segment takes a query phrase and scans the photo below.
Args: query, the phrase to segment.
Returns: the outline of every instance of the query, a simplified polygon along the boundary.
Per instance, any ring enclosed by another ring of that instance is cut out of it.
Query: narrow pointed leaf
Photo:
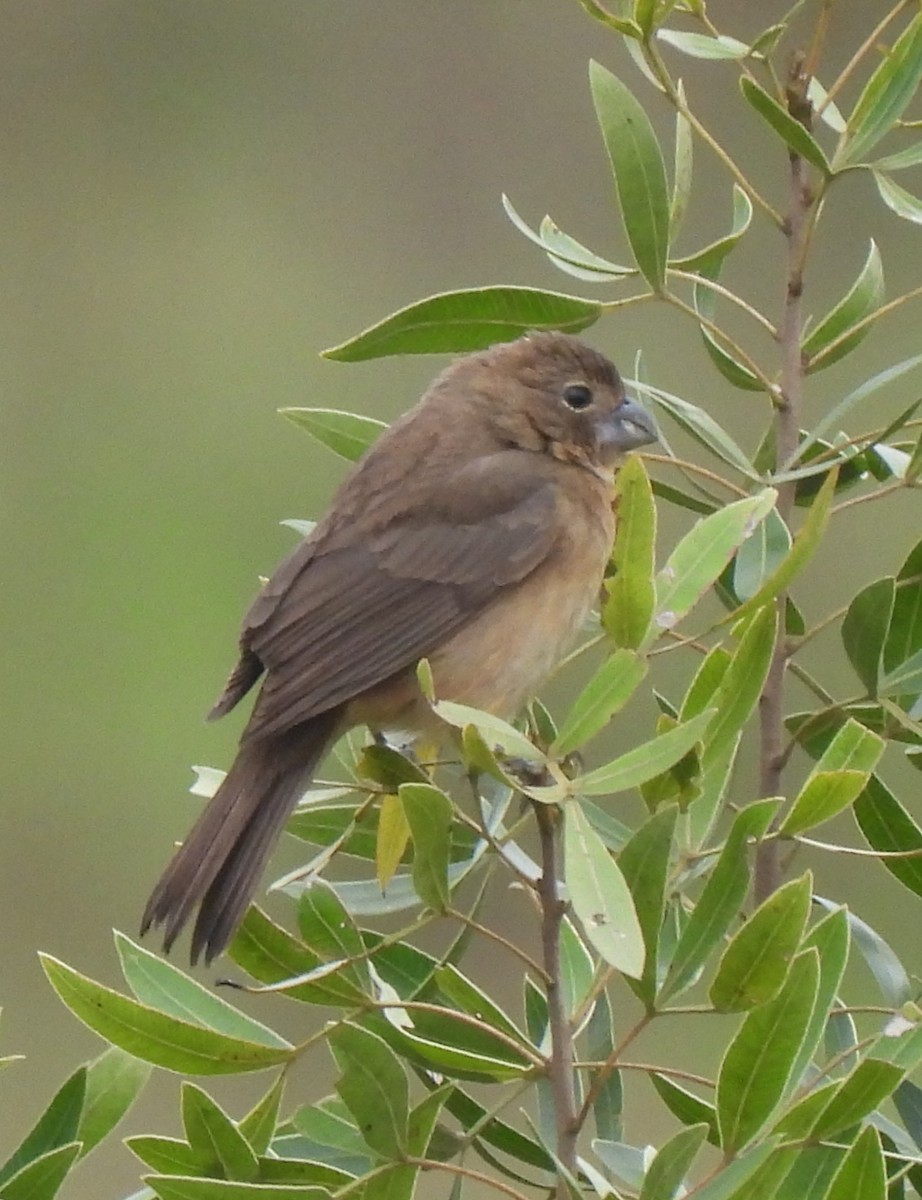
[[[264,1183],[249,1183],[190,1178],[185,1177],[147,1176],[144,1181],[152,1188],[160,1200],[331,1200],[332,1192],[324,1186],[281,1185]]]
[[[604,141],[614,173],[625,231],[638,266],[654,291],[659,292],[664,288],[669,245],[669,198],[662,154],[653,128],[643,108],[625,86],[599,63],[590,64],[590,79],[593,98]]]
[[[722,1146],[727,1153],[738,1150],[758,1134],[770,1120],[788,1089],[790,1073],[807,1030],[817,993],[819,974],[818,953],[812,949],[801,954],[794,960],[783,988],[771,1001],[753,1010],[747,1015],[724,1055],[717,1082],[717,1106]]]
[[[598,320],[602,310],[598,303],[568,295],[536,289],[507,286],[497,286],[443,293],[406,307],[354,337],[323,352],[323,356],[336,361],[351,362],[373,359],[390,355],[464,352],[485,348],[497,342],[511,340],[533,330],[559,330],[576,334]]]
[[[781,834],[788,836],[803,832],[832,818],[854,801],[864,788],[885,747],[885,741],[850,717],[835,736],[815,766],[781,826]]]
[[[693,173],[693,139],[690,121],[682,110],[685,100],[684,90],[680,80],[677,86],[678,104],[676,115],[673,186],[670,208],[670,239],[674,242],[684,219],[690,197]]]
[[[830,1185],[825,1200],[885,1200],[887,1193],[886,1169],[879,1134],[873,1126],[866,1126],[846,1154]]]
[[[370,448],[387,427],[385,423],[370,417],[332,409],[287,407],[278,410],[281,414],[308,432],[319,442],[347,461],[354,462]]]
[[[811,331],[804,339],[801,348],[806,358],[809,372],[820,370],[838,361],[860,343],[870,330],[870,324],[865,324],[848,337],[842,337],[850,329],[869,316],[879,308],[884,298],[884,280],[882,262],[876,245],[872,239],[866,262],[851,289]],[[834,342],[834,346],[827,353],[825,348]]]
[[[681,1130],[662,1146],[645,1174],[638,1200],[671,1200],[682,1193],[683,1182],[708,1132],[708,1124],[700,1123]]]
[[[565,840],[564,858],[566,883],[573,909],[588,939],[607,963],[633,978],[640,978],[644,964],[644,941],[631,896],[620,870],[577,804],[571,802],[564,806]]]
[[[922,18],[918,14],[909,24],[869,79],[847,121],[847,138],[840,157],[842,163],[852,164],[862,161],[884,135],[895,125],[916,93],[922,76]]]
[[[72,1142],[48,1151],[28,1163],[5,1183],[0,1194],[4,1200],[52,1200],[78,1157],[81,1147],[79,1142]]]
[[[716,1110],[712,1105],[673,1081],[671,1078],[652,1071],[649,1078],[660,1098],[672,1114],[685,1126],[703,1123],[708,1127],[707,1140],[714,1145],[719,1145]]]
[[[322,879],[314,879],[299,897],[297,919],[301,937],[306,947],[323,960],[347,960],[340,974],[342,982],[353,987],[357,998],[363,998],[371,989],[368,966],[364,956],[365,948],[361,936],[349,911],[329,884]]]
[[[740,1200],[751,1195],[748,1189],[749,1183],[757,1174],[776,1151],[776,1139],[770,1138],[733,1158],[705,1183],[694,1190],[694,1200]],[[798,1196],[797,1200],[807,1200],[802,1196]]]
[[[657,30],[657,38],[691,57],[712,60],[737,60],[747,57],[750,48],[746,43],[724,35],[713,37],[701,34],[665,29]]]
[[[617,532],[612,558],[615,575],[606,582],[608,594],[602,609],[602,625],[617,646],[636,649],[644,643],[655,608],[654,562],[656,527],[656,515],[651,486],[641,458],[633,454],[619,471],[616,480]]]
[[[812,134],[767,92],[748,76],[741,76],[740,85],[744,97],[769,126],[780,136],[788,148],[811,164],[828,178],[832,175],[832,168],[821,147]]]
[[[528,240],[553,257],[558,266],[561,262],[581,268],[592,278],[614,280],[636,273],[633,268],[623,267],[599,256],[566,234],[548,217],[543,218],[539,232],[535,232],[518,213],[507,196],[503,195],[501,199],[505,211],[511,222]]]
[[[86,1094],[87,1068],[81,1067],[66,1080],[36,1123],[17,1148],[0,1169],[0,1196],[4,1192],[8,1182],[32,1162],[75,1142]]]
[[[871,776],[854,806],[855,818],[870,848],[885,853],[897,853],[907,855],[903,858],[881,857],[881,863],[892,875],[917,896],[922,896],[922,830],[892,792],[876,774]]]
[[[221,1107],[206,1092],[187,1080],[182,1087],[182,1111],[183,1125],[187,1140],[193,1151],[208,1164],[208,1173],[231,1180],[250,1181],[257,1179],[259,1167],[255,1153],[235,1125]]]
[[[847,656],[870,696],[876,697],[883,664],[883,653],[893,612],[896,591],[894,577],[886,577],[874,581],[857,594],[851,602],[841,627],[841,637]]]
[[[499,1006],[480,988],[464,975],[452,963],[438,968],[435,974],[435,980],[442,994],[458,1008],[511,1038],[523,1045],[528,1045],[528,1039]]]
[[[82,1144],[81,1156],[84,1156],[109,1134],[131,1107],[150,1076],[151,1066],[113,1046],[87,1066],[86,1093],[76,1137]]]
[[[452,805],[445,793],[429,784],[408,783],[401,785],[399,793],[414,842],[413,882],[422,902],[435,911],[443,911],[451,901],[448,875],[452,813]]]
[[[470,724],[476,726],[489,746],[498,749],[504,754],[537,763],[546,762],[546,757],[526,736],[506,721],[470,706],[447,701],[439,701],[433,706],[437,715],[452,725],[461,729]]]
[[[808,871],[803,877],[787,882],[764,901],[734,935],[724,951],[709,992],[710,999],[718,1011],[729,1012],[747,1011],[774,998],[784,985],[791,963],[802,938],[810,908],[813,878]]]
[[[239,1131],[257,1154],[262,1155],[266,1153],[272,1141],[278,1122],[279,1113],[285,1086],[285,1077],[282,1073],[265,1094],[242,1119],[239,1123]]]
[[[748,458],[739,446],[713,418],[702,409],[670,393],[651,386],[638,379],[624,381],[640,395],[670,414],[681,428],[718,458],[752,480],[757,480],[758,476]]]
[[[398,1058],[382,1039],[368,1030],[347,1023],[334,1028],[329,1034],[329,1044],[342,1073],[336,1087],[370,1148],[386,1159],[400,1158],[406,1153],[409,1109],[409,1094],[406,1074]]]
[[[745,540],[736,554],[733,563],[733,590],[740,601],[749,600],[772,575],[791,548],[792,540],[787,526],[775,509],[769,511],[750,537]]]
[[[765,800],[749,805],[737,814],[717,862],[679,939],[668,972],[659,992],[658,1005],[692,985],[714,949],[737,918],[749,888],[749,873],[746,851],[747,841],[764,835],[777,808],[777,801]]]
[[[289,1049],[289,1043],[270,1028],[239,1010],[159,956],[143,948],[120,932],[115,932],[116,947],[125,979],[138,1001],[170,1016],[197,1024],[227,1035],[281,1049]]]
[[[804,948],[814,947],[819,955],[820,972],[816,1003],[803,1042],[791,1070],[791,1080],[796,1085],[803,1079],[823,1038],[824,1031],[828,1026],[828,1014],[836,1000],[849,955],[850,933],[846,909],[840,907],[827,915],[811,928],[804,942]]]
[[[657,985],[657,967],[660,935],[665,911],[667,881],[671,862],[672,840],[679,810],[671,805],[662,808],[645,822],[624,847],[619,856],[618,864],[632,896],[645,947],[645,963],[642,976],[633,989],[648,1007],[652,1007]]]
[[[692,530],[681,539],[657,577],[657,615],[654,622],[661,628],[671,628],[681,620],[721,573],[733,554],[775,503],[776,492],[770,487],[753,496],[734,502],[696,523]]]
[[[55,991],[75,1016],[107,1040],[139,1058],[173,1071],[192,1074],[234,1074],[263,1069],[290,1061],[292,1048],[273,1047],[234,1037],[169,1016],[140,1004],[80,974],[51,956],[42,955],[42,965]]]
[[[613,794],[637,787],[665,771],[680,759],[700,741],[712,717],[711,709],[621,756],[610,763],[572,781],[572,792],[588,796]]]
[[[757,592],[732,614],[732,619],[737,620],[755,611],[784,591],[809,562],[821,542],[828,520],[837,480],[837,472],[832,470],[817,495],[801,528],[795,536],[790,552]]]
[[[837,1087],[834,1093],[817,1117],[810,1131],[811,1137],[820,1140],[830,1140],[840,1136],[863,1120],[891,1096],[906,1073],[905,1069],[891,1062],[869,1057],[860,1061],[855,1068]]]
[[[922,224],[922,200],[897,183],[888,176],[879,171],[874,171],[873,175],[879,194],[884,202],[897,216],[914,224]]]
[[[864,959],[879,987],[885,1003],[895,1009],[899,1008],[914,995],[914,990],[907,973],[896,953],[877,931],[855,914],[845,909],[851,939]],[[830,911],[836,911],[840,906],[817,894],[814,898],[815,903]]]
[[[606,726],[609,722],[628,702],[646,675],[648,663],[631,650],[620,649],[604,661],[571,708],[555,741],[549,750],[552,755],[562,757],[583,746]]]
[[[410,833],[403,806],[397,795],[389,794],[381,798],[375,861],[377,881],[384,892],[397,870],[409,843]]]

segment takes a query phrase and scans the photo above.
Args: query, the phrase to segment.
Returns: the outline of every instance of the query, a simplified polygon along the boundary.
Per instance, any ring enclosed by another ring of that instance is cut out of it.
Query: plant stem
[[[562,982],[560,946],[560,932],[565,906],[558,889],[558,877],[560,873],[561,813],[556,807],[535,802],[534,807],[540,841],[542,874],[536,886],[542,915],[541,934],[551,1048],[548,1071],[554,1105],[557,1142],[557,1157],[565,1168],[573,1172],[576,1166],[577,1122],[577,1107],[574,1080],[574,1049],[572,1031],[566,1010]],[[568,1191],[562,1179],[558,1186],[558,1200],[565,1200]]]
[[[776,462],[787,462],[797,451],[803,397],[803,365],[801,352],[802,306],[804,255],[811,231],[810,214],[814,199],[809,189],[803,158],[790,152],[789,203],[785,224],[787,273],[785,297],[780,327],[781,387],[775,410]],[[784,763],[784,687],[787,662],[785,623],[785,594],[777,597],[779,625],[772,659],[760,701],[759,795],[769,797],[780,795]],[[757,906],[776,890],[782,880],[778,843],[771,840],[760,843],[756,851],[753,893]],[[807,125],[811,116],[806,94],[808,81],[800,58],[794,58],[788,81],[788,107],[792,115]],[[792,480],[778,486],[777,513],[789,524],[794,505],[796,484]]]

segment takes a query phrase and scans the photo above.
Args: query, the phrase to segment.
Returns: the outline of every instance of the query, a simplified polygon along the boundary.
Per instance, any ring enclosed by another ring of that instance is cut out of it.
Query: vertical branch
[[[787,244],[785,300],[778,334],[781,351],[781,394],[775,409],[776,463],[787,462],[797,450],[803,397],[803,367],[801,349],[803,275],[811,228],[810,214],[816,199],[807,180],[803,158],[790,152],[789,200],[784,232]],[[784,760],[784,689],[787,660],[785,621],[786,594],[781,594],[776,601],[779,611],[778,633],[770,667],[760,701],[760,796],[769,797],[781,794]],[[770,840],[757,848],[753,891],[755,903],[759,903],[779,887],[781,873],[778,841]],[[788,112],[808,128],[812,110],[807,95],[808,79],[801,56],[792,63],[787,90]],[[778,485],[778,514],[789,524],[794,504],[796,483],[789,482]]]
[[[556,1153],[561,1163],[570,1171],[575,1171],[578,1126],[576,1097],[574,1083],[574,1052],[572,1032],[565,1006],[561,978],[560,933],[565,904],[559,895],[558,880],[560,872],[561,822],[559,811],[553,806],[535,802],[534,807],[540,839],[542,874],[537,886],[541,915],[541,934],[551,1048],[548,1072],[553,1099],[557,1139]],[[567,1194],[562,1183],[557,1190],[562,1197]]]

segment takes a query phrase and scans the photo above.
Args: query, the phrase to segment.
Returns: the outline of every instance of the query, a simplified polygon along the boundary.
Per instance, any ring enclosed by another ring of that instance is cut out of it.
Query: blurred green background
[[[100,980],[118,981],[110,927],[134,933],[147,892],[199,803],[187,796],[191,762],[227,766],[240,721],[207,727],[201,722],[233,661],[238,621],[257,584],[293,541],[281,518],[317,516],[344,467],[275,414],[277,407],[305,404],[350,408],[388,419],[409,405],[442,362],[421,359],[343,366],[319,360],[318,353],[401,305],[438,290],[503,281],[580,291],[513,231],[499,207],[503,190],[533,222],[545,211],[602,254],[625,256],[585,76],[588,57],[600,57],[650,101],[665,139],[672,127],[617,46],[569,0],[353,0],[346,5],[309,0],[6,1],[0,41],[0,237],[3,245],[0,470],[2,480],[3,734],[0,854],[2,1052],[29,1055],[0,1078],[0,1147],[12,1147],[68,1070],[101,1047],[61,1006],[42,977],[35,951],[43,948]],[[651,380],[713,410],[750,447],[757,434],[757,401],[714,378],[693,328],[649,307],[607,320],[587,335],[630,370],[641,348]],[[807,308],[819,314],[858,274],[872,233],[882,247],[891,296],[918,281],[919,231],[879,208],[867,179],[844,182],[823,229]],[[868,569],[893,570],[920,534],[918,507],[906,496],[886,509],[859,506],[825,553],[808,610],[848,599]],[[693,102],[780,204],[785,163],[752,114],[737,103],[733,68],[687,62],[681,66]],[[809,396],[813,416],[862,377],[918,349],[918,309],[902,313],[851,359],[817,378]],[[729,225],[730,185],[703,149],[684,247],[693,248]],[[64,1188],[69,1199],[125,1195],[139,1172],[119,1148],[98,1151]],[[781,242],[765,234],[759,250],[742,252],[727,278],[777,312]],[[839,66],[879,13],[879,3],[841,0],[834,7],[829,59]],[[710,4],[725,31],[746,39],[771,22],[785,5]],[[178,1122],[170,1080],[157,1079],[130,1124],[174,1133]],[[884,923],[901,898],[879,870],[864,869],[856,887],[863,914]],[[880,399],[881,414],[894,413],[916,395],[909,381]],[[840,895],[852,866],[820,866],[826,890]],[[888,930],[911,966],[916,937],[906,921]],[[840,663],[827,672],[833,686],[854,687]],[[231,1101],[252,1093],[253,1083],[230,1086]],[[292,1006],[289,1030],[307,1018]]]

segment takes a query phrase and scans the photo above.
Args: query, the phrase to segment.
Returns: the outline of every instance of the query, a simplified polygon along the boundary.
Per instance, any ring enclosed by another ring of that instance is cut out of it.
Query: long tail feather
[[[194,964],[202,953],[208,963],[226,948],[256,889],[260,875],[303,787],[316,769],[338,725],[339,713],[335,710],[316,717],[304,725],[272,738],[244,740],[230,771],[166,869],[148,901],[142,921],[142,935],[152,926],[164,926],[164,947],[168,952],[195,909],[199,909],[193,934],[191,958]]]

